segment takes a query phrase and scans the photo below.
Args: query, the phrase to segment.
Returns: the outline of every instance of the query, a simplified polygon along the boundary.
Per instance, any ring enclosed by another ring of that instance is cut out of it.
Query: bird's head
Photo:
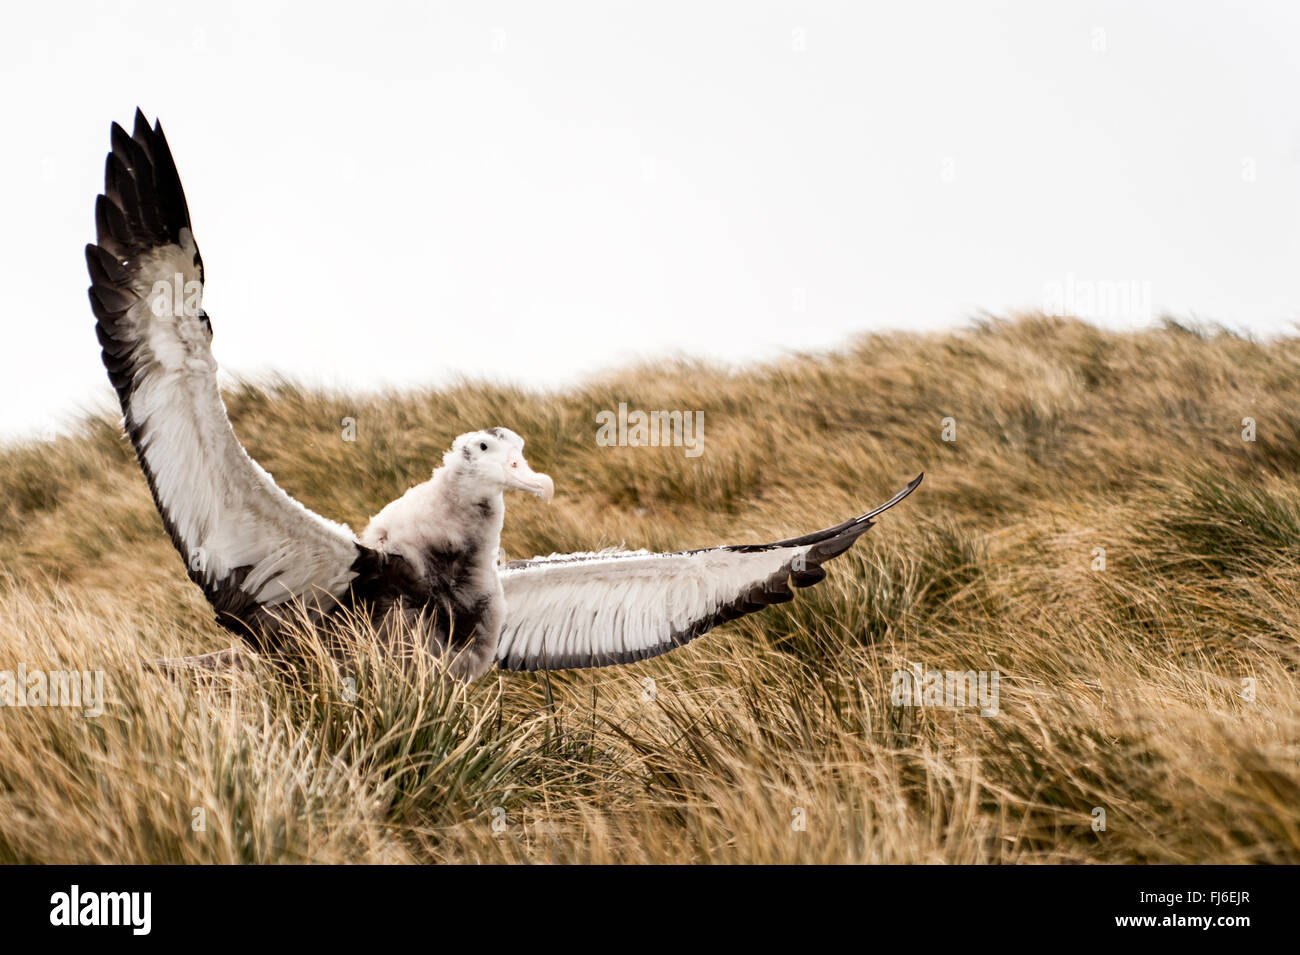
[[[444,464],[464,480],[472,482],[491,494],[511,489],[524,490],[550,502],[554,493],[553,481],[549,476],[533,471],[523,456],[524,440],[514,432],[503,428],[491,428],[465,434],[456,438],[451,449],[444,457]]]

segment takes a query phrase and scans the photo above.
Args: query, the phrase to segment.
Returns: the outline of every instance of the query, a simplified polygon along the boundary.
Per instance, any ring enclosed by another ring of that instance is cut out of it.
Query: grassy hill
[[[0,708],[0,862],[536,861],[755,862],[1300,862],[1300,339],[1263,343],[1175,326],[1124,335],[1074,322],[1031,317],[946,334],[865,336],[837,354],[802,356],[736,371],[686,363],[630,369],[556,395],[476,385],[355,400],[285,385],[239,387],[226,395],[236,430],[251,454],[305,505],[359,529],[383,504],[426,477],[456,433],[504,424],[527,438],[530,463],[556,478],[555,503],[509,496],[503,546],[509,558],[622,544],[660,549],[769,540],[826,526],[882,501],[922,469],[927,481],[796,602],[729,624],[670,656],[629,667],[541,676],[503,673],[461,691],[363,654],[355,691],[324,664],[290,687],[261,671],[242,683],[173,684],[142,667],[146,659],[228,646],[166,537],[117,420],[89,419],[77,436],[0,450],[0,667],[104,670],[109,703],[97,719],[66,709]],[[595,414],[618,407],[704,411],[703,450],[598,447]],[[999,672],[999,711],[892,705],[893,674],[913,668]],[[355,441],[343,440],[343,418],[355,419]]]

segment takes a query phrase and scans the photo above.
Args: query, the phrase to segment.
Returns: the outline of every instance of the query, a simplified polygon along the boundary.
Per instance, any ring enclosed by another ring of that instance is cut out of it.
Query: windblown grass
[[[306,505],[355,526],[429,471],[457,432],[504,423],[526,436],[531,463],[556,477],[555,503],[511,497],[503,546],[508,557],[625,544],[659,549],[766,540],[827,525],[881,501],[922,469],[927,482],[795,602],[728,625],[675,654],[631,667],[545,676],[500,674],[466,688],[447,685],[430,666],[405,667],[376,657],[364,627],[355,627],[356,659],[345,674],[321,652],[293,683],[259,666],[241,678],[172,682],[144,667],[149,658],[228,646],[165,537],[131,453],[111,415],[87,420],[77,436],[0,450],[0,669],[103,670],[109,699],[99,718],[64,709],[0,709],[0,861],[43,862],[1300,862],[1300,340],[1262,343],[1173,325],[1137,334],[1106,333],[1077,322],[1028,317],[949,334],[867,336],[838,354],[800,356],[739,372],[694,365],[628,369],[559,395],[467,384],[436,392],[351,398],[274,383],[227,394],[236,429],[251,453]],[[632,408],[704,410],[704,455],[688,459],[679,448],[598,448],[594,415],[623,401]],[[999,712],[891,705],[891,675],[913,667],[999,671]],[[342,418],[356,419],[356,442],[341,440]],[[943,418],[955,419],[956,441],[942,441]],[[1255,441],[1243,440],[1243,418],[1255,420]]]

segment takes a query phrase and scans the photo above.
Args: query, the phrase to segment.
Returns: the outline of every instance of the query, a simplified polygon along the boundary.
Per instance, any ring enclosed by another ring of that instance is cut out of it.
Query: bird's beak
[[[522,455],[516,454],[511,457],[505,471],[507,487],[525,491],[536,495],[548,502],[552,500],[554,493],[554,485],[552,479],[547,475],[535,472],[530,467]]]

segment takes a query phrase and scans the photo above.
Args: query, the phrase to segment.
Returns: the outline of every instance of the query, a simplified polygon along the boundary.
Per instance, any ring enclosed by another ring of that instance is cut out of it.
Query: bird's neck
[[[480,479],[453,466],[443,466],[435,471],[430,482],[444,506],[442,517],[462,520],[467,531],[481,532],[486,529],[491,530],[495,540],[499,539],[504,517],[504,504],[503,493],[501,488],[485,489]]]
[[[428,570],[431,562],[453,561],[460,567],[485,569],[496,565],[504,516],[504,504],[501,490],[487,491],[481,482],[453,467],[445,466],[435,471],[429,480],[411,489],[376,515],[361,536],[362,543],[382,551],[400,553],[422,570]]]
[[[501,488],[486,489],[476,477],[451,466],[445,466],[434,472],[431,481],[437,501],[435,516],[447,538],[461,543],[465,558],[474,563],[484,562],[495,563],[504,519],[504,503]]]

